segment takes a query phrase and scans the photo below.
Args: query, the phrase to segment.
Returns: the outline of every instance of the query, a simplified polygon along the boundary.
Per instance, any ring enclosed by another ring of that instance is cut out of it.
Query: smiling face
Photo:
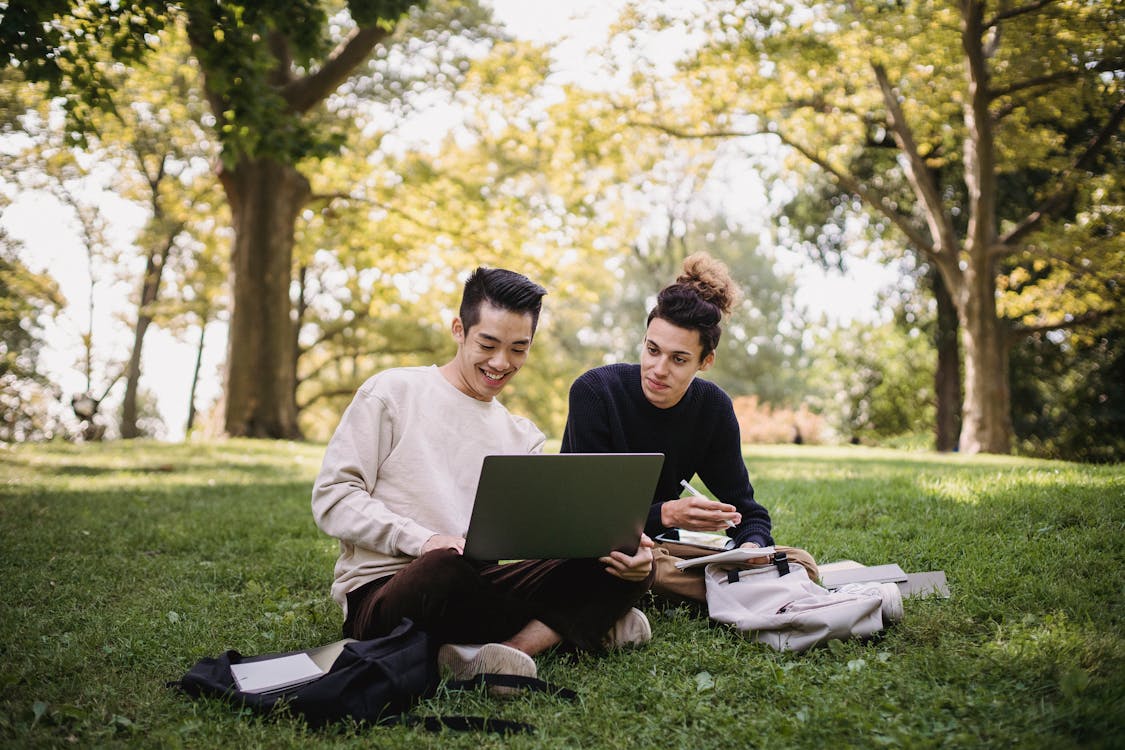
[[[667,409],[679,403],[697,372],[709,369],[714,360],[714,352],[701,359],[702,346],[698,332],[676,326],[660,318],[653,318],[647,329],[641,359],[641,379],[642,389],[647,399],[658,408]]]
[[[453,359],[441,368],[442,373],[451,384],[470,397],[483,401],[490,401],[507,385],[523,365],[528,355],[533,336],[533,319],[531,313],[519,313],[499,308],[485,301],[480,306],[480,320],[466,331],[460,318],[455,318],[452,327],[453,338],[457,343],[457,352]]]

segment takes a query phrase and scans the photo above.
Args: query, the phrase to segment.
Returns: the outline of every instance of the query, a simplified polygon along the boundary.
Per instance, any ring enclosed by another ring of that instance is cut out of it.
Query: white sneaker
[[[884,624],[887,625],[901,621],[904,616],[903,604],[901,591],[896,584],[892,583],[853,583],[840,586],[837,591],[847,593],[857,593],[879,597],[882,603],[881,612]]]
[[[518,649],[499,643],[488,643],[481,645],[445,644],[439,648],[437,658],[440,669],[458,680],[466,680],[481,674],[498,674],[531,677],[537,677],[537,667],[533,658]]]
[[[651,641],[652,633],[650,624],[644,613],[636,608],[632,608],[616,622],[604,639],[604,644],[607,649],[621,648],[644,645]]]

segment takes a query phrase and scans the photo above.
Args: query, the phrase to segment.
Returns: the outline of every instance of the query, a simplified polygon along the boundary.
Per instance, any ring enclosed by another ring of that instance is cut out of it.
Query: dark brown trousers
[[[596,651],[602,649],[602,640],[611,627],[649,589],[654,575],[640,582],[627,582],[605,572],[605,566],[595,559],[551,560],[528,560],[504,564],[476,561],[448,549],[429,552],[391,576],[367,583],[348,593],[348,614],[344,626],[344,636],[365,640],[388,633],[405,617],[411,619],[438,643],[476,643],[499,642],[510,638],[532,620],[539,620],[560,634],[564,642],[581,650]]]

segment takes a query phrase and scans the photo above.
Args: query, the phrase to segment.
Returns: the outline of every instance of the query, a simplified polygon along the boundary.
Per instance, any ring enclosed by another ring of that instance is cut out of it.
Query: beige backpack
[[[705,569],[706,600],[711,618],[735,627],[749,637],[779,650],[801,651],[829,640],[871,636],[883,629],[882,599],[876,594],[852,592],[832,592],[810,581],[806,569],[798,564],[780,568],[776,564],[756,565],[711,563]]]

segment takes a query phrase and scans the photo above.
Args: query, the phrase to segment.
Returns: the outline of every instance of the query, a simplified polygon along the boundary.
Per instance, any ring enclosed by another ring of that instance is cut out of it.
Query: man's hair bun
[[[692,288],[701,298],[715,306],[725,315],[732,311],[741,298],[741,292],[733,280],[726,264],[704,252],[697,252],[687,257],[683,263],[683,270],[676,283]]]

